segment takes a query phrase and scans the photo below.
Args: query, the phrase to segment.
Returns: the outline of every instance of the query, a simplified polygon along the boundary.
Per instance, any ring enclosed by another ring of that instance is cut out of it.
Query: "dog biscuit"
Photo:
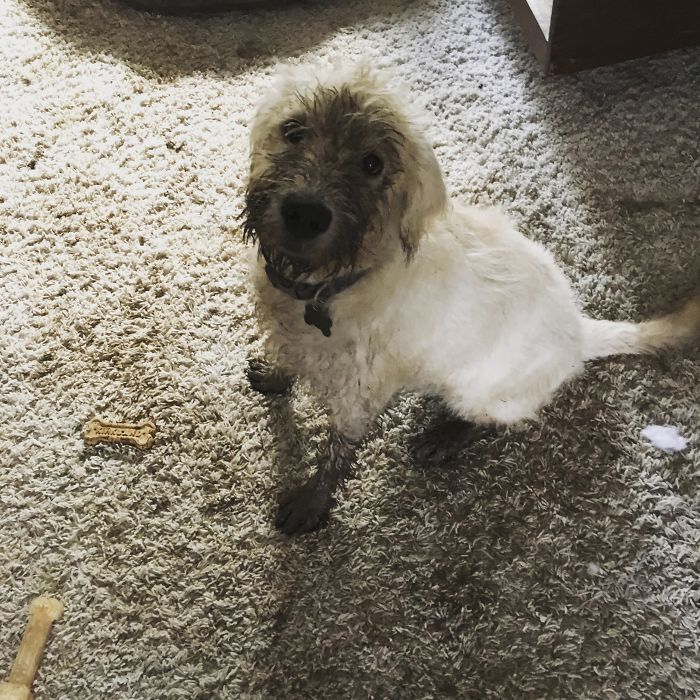
[[[151,447],[155,439],[156,427],[152,420],[146,420],[138,424],[126,423],[110,423],[98,418],[93,418],[87,423],[83,436],[84,441],[91,446],[100,443],[124,444],[143,449],[147,449]]]

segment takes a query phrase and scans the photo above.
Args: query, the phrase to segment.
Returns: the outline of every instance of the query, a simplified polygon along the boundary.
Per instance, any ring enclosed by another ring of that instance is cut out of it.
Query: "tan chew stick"
[[[31,686],[35,678],[51,629],[52,624],[61,617],[64,607],[62,603],[54,598],[38,597],[31,602],[29,613],[29,620],[21,641],[19,650],[7,681],[0,685],[0,700],[31,700]]]
[[[93,418],[87,423],[82,437],[87,444],[92,445],[103,442],[131,445],[141,449],[146,449],[152,446],[155,436],[156,426],[150,419],[138,424],[126,423],[110,423],[98,418]]]

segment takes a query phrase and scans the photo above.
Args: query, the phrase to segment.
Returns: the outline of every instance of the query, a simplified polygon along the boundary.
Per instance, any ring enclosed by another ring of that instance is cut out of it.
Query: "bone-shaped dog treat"
[[[124,423],[109,423],[98,418],[93,418],[86,425],[83,438],[86,443],[92,445],[102,442],[124,444],[131,445],[141,449],[146,449],[151,447],[154,441],[156,429],[155,425],[150,419],[138,424]]]
[[[64,607],[61,602],[53,598],[39,597],[32,601],[29,612],[29,620],[21,641],[19,650],[7,681],[0,685],[0,700],[31,700],[31,686],[35,678],[50,631],[53,622],[59,619],[62,615]]]

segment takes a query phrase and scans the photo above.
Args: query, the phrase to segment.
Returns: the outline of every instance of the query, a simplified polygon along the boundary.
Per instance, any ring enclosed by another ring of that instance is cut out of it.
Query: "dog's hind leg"
[[[490,428],[462,419],[453,417],[427,429],[415,437],[409,448],[413,462],[416,467],[445,467],[451,465],[463,450],[477,440],[492,433]]]
[[[294,380],[292,376],[264,360],[256,359],[251,359],[248,363],[246,373],[249,383],[254,390],[264,394],[285,394],[291,387]]]
[[[312,477],[304,484],[288,493],[281,501],[276,518],[276,526],[287,535],[300,534],[313,531],[327,524],[329,511],[335,502],[334,493],[352,473],[357,447],[360,441],[352,439],[335,429],[331,429],[330,434],[320,456],[320,466]]]
[[[460,453],[476,441],[491,434],[493,430],[487,426],[473,422],[461,416],[458,412],[441,402],[437,420],[431,426],[414,436],[409,445],[409,452],[415,467],[446,467],[453,463]]]

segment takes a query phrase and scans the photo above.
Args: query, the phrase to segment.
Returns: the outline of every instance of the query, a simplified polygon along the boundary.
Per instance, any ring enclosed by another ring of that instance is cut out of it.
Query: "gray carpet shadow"
[[[513,431],[470,451],[467,462],[430,473],[397,467],[386,487],[392,498],[377,505],[381,518],[364,526],[374,551],[364,552],[353,545],[364,537],[362,524],[345,533],[338,525],[321,533],[286,543],[285,569],[269,581],[276,593],[276,606],[267,619],[268,641],[250,659],[255,671],[246,690],[253,696],[303,698],[310,686],[327,683],[355,690],[346,697],[361,697],[363,687],[387,698],[420,697],[409,690],[418,679],[432,672],[436,697],[461,697],[452,681],[409,657],[393,659],[394,678],[383,683],[365,659],[387,653],[386,640],[397,618],[425,632],[422,644],[449,628],[434,656],[436,668],[454,655],[460,658],[460,677],[473,680],[473,697],[484,697],[506,677],[515,698],[524,679],[538,676],[546,645],[568,644],[565,638],[543,636],[542,627],[516,612],[524,599],[540,616],[554,615],[571,588],[584,588],[603,561],[632,562],[637,554],[633,510],[621,513],[617,504],[625,501],[626,481],[615,465],[623,459],[626,446],[608,438],[590,450],[591,436],[583,432],[571,436],[570,424],[624,424],[608,407],[576,408],[584,393],[584,386],[556,403],[545,422],[528,431]],[[603,648],[590,632],[593,625],[612,630],[625,620],[610,618],[608,598],[591,601],[587,609],[569,611],[569,628],[582,638],[581,654],[603,658],[624,654],[618,648]],[[391,549],[396,530],[415,536],[407,555],[396,560],[375,554],[377,542]],[[544,675],[537,689],[551,697],[564,697],[567,689]],[[426,535],[422,522],[427,514],[437,514],[445,526]],[[498,628],[504,609],[516,614],[522,628]],[[310,650],[304,668],[287,654],[289,647]],[[608,594],[622,602],[626,592],[612,584]],[[516,444],[526,457],[516,463],[509,456]],[[597,679],[588,679],[578,689],[596,690]],[[575,457],[587,451],[592,459],[585,464],[575,463]],[[483,469],[496,458],[501,468]],[[343,669],[355,668],[352,678]],[[464,654],[466,639],[472,652]]]
[[[509,212],[520,219],[523,232],[548,246],[549,238],[562,236],[580,241],[578,226],[582,223],[593,224],[595,231],[589,242],[589,254],[569,257],[565,250],[556,251],[559,263],[576,278],[602,275],[620,279],[627,289],[629,306],[598,307],[602,299],[595,299],[597,315],[637,320],[672,311],[700,289],[700,245],[696,244],[700,221],[700,198],[697,185],[697,163],[700,158],[700,141],[693,136],[700,118],[700,47],[673,51],[564,76],[545,76],[531,53],[506,1],[498,0],[490,9],[490,19],[514,59],[511,70],[528,74],[526,90],[533,101],[540,127],[548,133],[550,152],[512,151],[499,160],[498,178],[512,185],[518,195],[529,185],[527,172],[539,158],[551,160],[552,192],[536,192],[526,207],[506,203]],[[577,217],[567,218],[550,206],[550,196],[561,187],[567,187],[578,201]],[[589,305],[585,295],[581,294],[584,307]]]
[[[86,55],[104,54],[119,60],[144,77],[171,80],[201,72],[211,72],[234,75],[255,67],[261,68],[285,59],[294,57],[314,48],[343,28],[372,22],[399,13],[404,17],[419,10],[427,4],[422,0],[394,0],[388,3],[347,3],[342,0],[303,0],[290,6],[252,12],[233,12],[211,16],[183,17],[158,16],[139,11],[113,0],[68,0],[59,4],[47,0],[23,0],[27,9],[57,34]],[[279,26],[290,22],[298,25],[299,32],[279,32]]]

